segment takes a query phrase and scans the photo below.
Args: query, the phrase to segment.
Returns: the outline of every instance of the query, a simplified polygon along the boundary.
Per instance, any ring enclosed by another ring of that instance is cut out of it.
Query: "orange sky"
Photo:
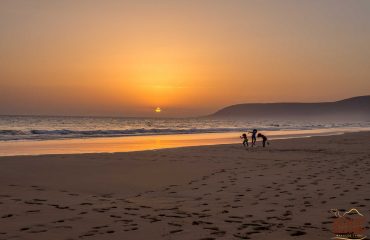
[[[290,101],[323,101],[370,94],[370,0],[349,1],[343,0],[272,1],[218,0],[162,0],[158,1],[148,0],[117,1],[79,0],[54,1],[50,0],[1,0],[0,8],[0,114],[94,115],[125,116],[149,116],[154,114],[154,109],[158,106],[163,109],[162,116],[194,116],[212,113],[219,108],[236,103]]]

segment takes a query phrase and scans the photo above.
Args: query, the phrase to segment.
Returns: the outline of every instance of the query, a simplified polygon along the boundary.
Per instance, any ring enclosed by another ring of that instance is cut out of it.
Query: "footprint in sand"
[[[42,211],[40,210],[30,210],[26,211],[26,213],[38,213]]]
[[[42,229],[40,230],[35,230],[29,232],[31,233],[43,233],[49,231],[46,229]]]
[[[306,232],[298,230],[299,231],[296,231],[290,234],[290,236],[301,236],[306,234]]]
[[[168,233],[173,234],[178,233],[184,231],[181,229],[175,229],[177,230],[173,230]]]

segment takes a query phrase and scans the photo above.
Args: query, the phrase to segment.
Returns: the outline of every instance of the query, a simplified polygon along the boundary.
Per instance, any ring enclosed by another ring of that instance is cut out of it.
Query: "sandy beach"
[[[44,240],[101,239],[197,239],[332,239],[331,227],[334,217],[328,210],[335,208],[342,210],[356,208],[369,220],[370,212],[370,140],[370,131],[333,136],[322,136],[298,139],[274,140],[268,148],[259,147],[246,150],[239,144],[230,144],[120,153],[0,157],[0,239]],[[370,225],[367,221],[367,232]]]

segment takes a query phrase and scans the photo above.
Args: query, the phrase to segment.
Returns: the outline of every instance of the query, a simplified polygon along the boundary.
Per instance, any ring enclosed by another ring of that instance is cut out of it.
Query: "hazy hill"
[[[323,118],[335,120],[370,120],[370,96],[360,96],[333,102],[307,103],[256,103],[232,105],[224,108],[209,116],[213,118],[233,118],[256,119],[321,119]]]

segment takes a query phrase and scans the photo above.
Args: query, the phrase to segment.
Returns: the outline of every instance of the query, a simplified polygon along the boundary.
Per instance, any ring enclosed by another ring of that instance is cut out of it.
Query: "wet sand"
[[[190,146],[200,146],[226,144],[239,143],[241,132],[226,132],[224,133],[211,133],[189,134],[157,135],[115,137],[85,138],[70,139],[28,140],[0,141],[0,156],[38,155],[55,154],[70,154],[93,153],[103,153],[126,152],[152,150],[157,149],[174,148]],[[370,131],[370,127],[349,127],[345,128],[328,128],[304,130],[284,130],[262,131],[271,139],[279,139],[298,138],[314,136],[324,136],[341,134],[351,132]]]
[[[268,148],[259,147],[246,150],[239,144],[176,148],[138,152],[94,154],[57,155],[0,157],[0,239],[64,239],[209,239],[329,239],[334,236],[330,231],[334,216],[328,211],[333,208],[344,210],[356,208],[370,220],[370,131],[333,136],[280,140],[274,140]]]

